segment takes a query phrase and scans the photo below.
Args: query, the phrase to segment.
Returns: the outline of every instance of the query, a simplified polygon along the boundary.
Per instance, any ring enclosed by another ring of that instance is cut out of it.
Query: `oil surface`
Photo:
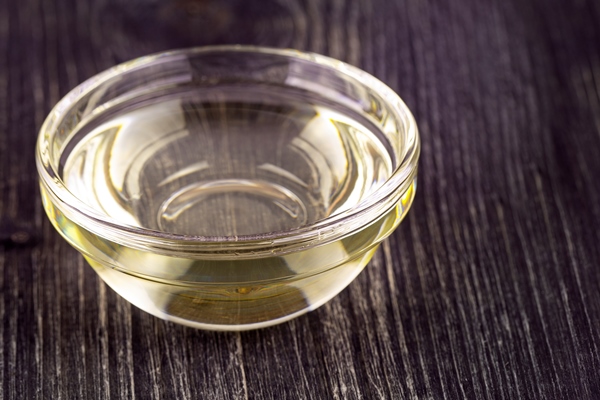
[[[63,159],[62,177],[68,189],[87,204],[122,223],[172,233],[206,236],[240,236],[289,230],[311,223],[353,207],[383,183],[391,175],[393,164],[381,137],[358,122],[323,106],[283,100],[275,104],[251,101],[212,101],[186,98],[186,93],[180,93],[180,98],[171,95],[169,100],[145,105],[132,111],[121,113],[98,126],[83,137]]]

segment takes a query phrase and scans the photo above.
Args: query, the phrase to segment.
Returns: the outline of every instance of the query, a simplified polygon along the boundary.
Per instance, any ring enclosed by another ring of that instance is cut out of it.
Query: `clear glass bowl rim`
[[[416,123],[409,109],[397,94],[380,80],[356,67],[326,56],[297,50],[241,45],[219,45],[187,48],[156,53],[125,62],[97,74],[75,87],[55,105],[41,127],[36,146],[36,163],[41,183],[47,191],[53,205],[61,211],[66,212],[75,223],[107,239],[138,248],[152,247],[183,250],[187,253],[193,253],[195,249],[204,252],[210,248],[217,252],[283,246],[291,244],[328,242],[369,224],[383,215],[396,205],[400,195],[407,190],[415,177],[420,150],[420,142]],[[324,68],[330,68],[352,78],[374,91],[383,98],[389,110],[400,121],[404,122],[408,140],[404,141],[411,144],[402,163],[397,167],[385,183],[359,204],[338,214],[292,230],[261,234],[225,237],[217,236],[195,236],[164,232],[123,224],[98,212],[81,201],[66,188],[56,171],[48,161],[48,145],[62,119],[77,101],[94,90],[103,83],[126,72],[190,55],[213,52],[244,52],[269,54],[309,62]]]

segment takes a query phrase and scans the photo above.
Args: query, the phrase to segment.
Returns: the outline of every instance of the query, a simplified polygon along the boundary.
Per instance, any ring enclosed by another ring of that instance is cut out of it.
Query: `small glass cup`
[[[48,216],[61,235],[76,248],[109,286],[134,305],[161,318],[202,329],[241,330],[264,327],[285,321],[321,306],[348,285],[368,263],[381,241],[395,229],[407,212],[414,198],[420,142],[415,122],[406,106],[389,87],[365,72],[332,58],[297,51],[243,46],[219,46],[174,51],[144,57],[122,64],[95,76],[75,88],[56,105],[41,128],[36,154],[43,203]]]

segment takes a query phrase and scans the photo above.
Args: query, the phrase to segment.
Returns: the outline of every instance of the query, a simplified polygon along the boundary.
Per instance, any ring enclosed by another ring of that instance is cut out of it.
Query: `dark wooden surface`
[[[593,0],[465,0],[283,1],[151,0],[0,0],[0,399],[103,399],[126,398],[149,399],[380,399],[600,399],[600,2]],[[363,273],[340,295],[316,311],[278,327],[242,333],[202,332],[165,322],[135,309],[105,286],[50,225],[41,208],[34,159],[36,133],[50,108],[72,87],[101,70],[134,57],[171,48],[222,43],[249,43],[314,51],[345,60],[374,74],[400,93],[417,118],[423,142],[418,195],[408,218],[383,246]]]

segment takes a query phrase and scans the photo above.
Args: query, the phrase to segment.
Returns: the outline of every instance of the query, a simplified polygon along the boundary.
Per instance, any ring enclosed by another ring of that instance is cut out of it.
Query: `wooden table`
[[[404,399],[600,399],[600,1],[502,0],[493,1],[367,0],[300,1],[136,0],[6,0],[0,2],[0,360],[0,399],[100,399],[104,398],[171,399]],[[362,274],[340,295],[316,311],[277,327],[240,333],[203,332],[159,320],[129,305],[101,282],[83,260],[52,228],[41,208],[33,153],[37,131],[52,106],[72,87],[101,70],[138,56],[172,48],[223,43],[246,43],[303,49],[329,55],[366,69],[398,91],[415,114],[423,140],[418,195],[408,218],[383,246]]]

